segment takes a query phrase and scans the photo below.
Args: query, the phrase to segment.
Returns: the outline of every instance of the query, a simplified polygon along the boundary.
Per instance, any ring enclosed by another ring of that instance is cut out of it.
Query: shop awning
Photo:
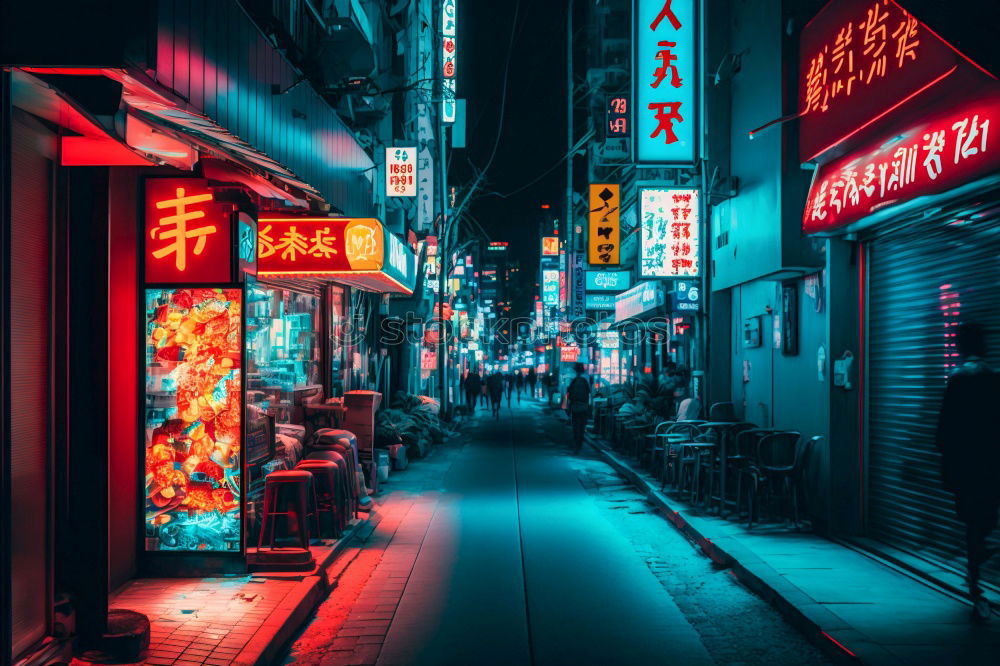
[[[620,326],[629,322],[645,320],[664,314],[663,307],[666,301],[665,291],[661,282],[646,281],[639,283],[630,289],[617,295],[615,303],[615,326]]]
[[[381,293],[412,294],[416,283],[416,259],[412,250],[398,237],[386,229],[379,220],[370,218],[290,217],[263,217],[258,220],[258,276],[266,278],[324,278],[361,289]]]

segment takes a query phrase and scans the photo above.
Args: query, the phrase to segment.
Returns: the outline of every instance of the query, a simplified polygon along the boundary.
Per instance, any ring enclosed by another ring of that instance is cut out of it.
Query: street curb
[[[664,517],[682,534],[722,568],[727,568],[736,579],[775,608],[816,646],[838,663],[847,664],[899,664],[898,659],[879,645],[832,613],[746,548],[705,520],[676,510],[667,496],[593,434],[586,432],[587,442],[606,462],[644,494],[649,502],[660,509]]]
[[[370,532],[381,518],[374,509],[365,519],[359,520],[346,531],[333,548],[318,565],[317,569],[297,582],[296,586],[271,613],[253,637],[232,662],[235,666],[265,666],[273,663],[296,633],[336,585],[336,579],[331,581],[327,574],[343,553],[361,536]],[[263,573],[257,576],[266,577]]]

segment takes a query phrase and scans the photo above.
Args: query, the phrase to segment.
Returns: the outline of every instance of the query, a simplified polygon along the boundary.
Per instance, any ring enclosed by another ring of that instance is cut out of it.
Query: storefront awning
[[[416,259],[412,250],[398,237],[386,229],[379,220],[371,218],[288,217],[263,217],[258,220],[258,276],[266,278],[324,278],[361,289],[381,293],[412,294],[416,281]]]
[[[620,326],[628,322],[644,320],[663,314],[663,307],[666,301],[664,288],[661,282],[646,281],[639,283],[630,289],[617,295],[615,302],[615,325]]]

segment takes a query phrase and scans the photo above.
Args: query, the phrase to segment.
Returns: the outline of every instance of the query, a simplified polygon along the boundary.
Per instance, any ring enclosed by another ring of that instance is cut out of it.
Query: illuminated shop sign
[[[542,256],[559,256],[559,241],[558,237],[553,236],[551,237],[543,237],[542,240],[541,252]]]
[[[679,280],[674,283],[674,288],[671,292],[671,300],[672,310],[676,312],[691,311],[696,311],[700,310],[701,297],[700,288],[697,282],[686,280]]]
[[[560,271],[548,269],[543,271],[542,296],[542,302],[546,305],[557,305],[559,301]]]
[[[984,175],[1000,171],[1000,155],[994,135],[1000,121],[1000,94],[993,94],[952,107],[864,149],[819,167],[815,173],[804,211],[803,228],[804,233],[820,233],[847,226],[884,207],[904,202],[919,196],[941,192]]]
[[[605,137],[610,138],[627,137],[629,134],[629,115],[630,105],[627,95],[614,95],[607,98],[606,115]]]
[[[633,125],[636,162],[644,164],[694,164],[696,156],[697,93],[698,89],[696,36],[697,32],[695,0],[635,0],[633,15],[635,19],[634,33],[636,45],[633,72],[635,110]]]
[[[628,271],[586,271],[586,289],[589,291],[623,291],[631,286],[631,273]]]
[[[576,362],[579,360],[580,348],[571,346],[564,346],[560,348],[560,360],[563,362]]]
[[[261,218],[258,222],[258,274],[263,277],[331,277],[338,281],[374,291],[404,293],[412,293],[415,274],[415,259],[411,249],[396,236],[385,230],[377,219],[367,218]]]
[[[506,252],[509,246],[509,243],[505,241],[490,241],[486,250],[492,252]]]
[[[663,292],[659,282],[641,282],[629,290],[617,295],[615,302],[615,319],[620,322],[632,317],[635,317],[664,304]]]
[[[144,534],[146,551],[241,552],[241,423],[242,289],[168,288],[145,290],[146,381],[145,410],[145,501]]]
[[[145,181],[145,282],[150,284],[167,283],[227,283],[232,281],[231,267],[232,255],[231,230],[233,206],[216,202],[206,180],[193,178],[150,178]]]
[[[585,299],[585,310],[608,311],[613,311],[615,308],[615,295],[610,293],[587,293]]]
[[[442,109],[442,121],[446,123],[455,123],[457,116],[457,104],[456,100],[457,76],[457,19],[456,10],[457,0],[443,0],[442,7],[442,62],[443,84]]]
[[[893,0],[833,0],[803,28],[800,41],[799,124],[800,161],[805,162],[811,160],[862,127],[878,119],[917,92],[948,77],[963,59],[957,52]]]
[[[699,273],[699,242],[700,236],[699,191],[694,189],[677,189],[643,188],[640,192],[640,276],[645,277],[697,277]]]
[[[591,265],[618,265],[620,261],[620,212],[621,201],[619,184],[590,184],[589,189],[588,226],[588,260]]]
[[[417,149],[413,147],[387,147],[385,162],[386,186],[386,195],[390,197],[415,197],[417,193]]]

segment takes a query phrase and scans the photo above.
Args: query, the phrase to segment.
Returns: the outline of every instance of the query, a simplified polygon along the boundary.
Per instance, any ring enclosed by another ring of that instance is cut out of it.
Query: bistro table
[[[728,429],[742,423],[742,422],[725,421],[727,422],[707,422],[699,424],[700,428],[716,433],[719,450],[718,460],[720,465],[719,480],[720,489],[719,493],[720,503],[720,516],[725,507],[726,501],[725,495],[726,483],[726,462],[728,454],[727,450],[729,437]],[[709,506],[712,501],[712,497],[708,497]]]

